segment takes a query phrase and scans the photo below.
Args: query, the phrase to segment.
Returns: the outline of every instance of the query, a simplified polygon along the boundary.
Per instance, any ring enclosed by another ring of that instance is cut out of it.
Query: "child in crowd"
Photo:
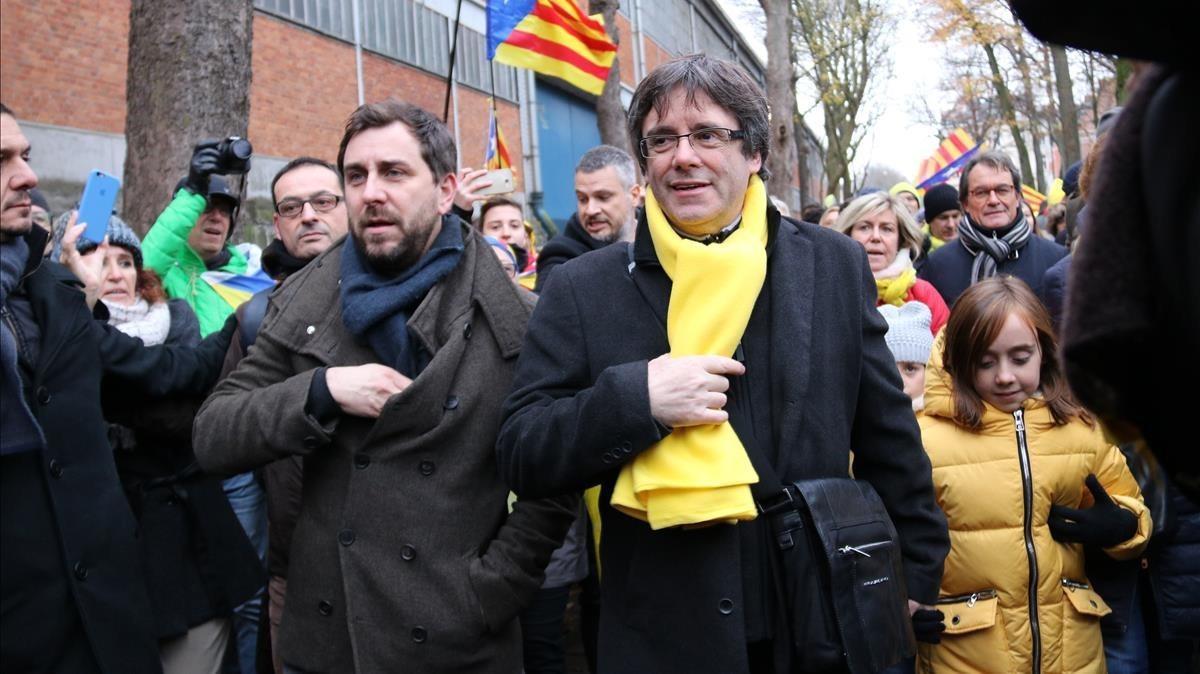
[[[926,364],[930,356],[933,340],[930,330],[932,316],[928,307],[921,302],[911,301],[899,306],[885,304],[877,307],[889,325],[885,339],[896,360],[896,364],[904,385],[904,391],[912,400],[914,412],[920,412],[924,407],[924,397]]]
[[[956,302],[943,335],[935,343],[926,377],[925,410],[919,421],[932,466],[937,499],[947,517],[952,542],[938,596],[946,628],[939,644],[920,644],[917,670],[921,672],[1106,672],[1098,619],[1110,611],[1084,575],[1084,546],[1100,549],[1115,559],[1135,558],[1146,545],[1151,518],[1119,449],[1105,441],[1099,428],[1071,396],[1059,360],[1048,314],[1028,286],[1013,277],[995,277],[971,286]]]

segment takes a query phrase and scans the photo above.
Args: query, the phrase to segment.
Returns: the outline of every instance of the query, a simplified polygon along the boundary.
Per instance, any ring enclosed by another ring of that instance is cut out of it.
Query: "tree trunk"
[[[251,76],[252,0],[211,0],[195,3],[184,0],[131,0],[127,84],[126,144],[123,206],[125,219],[143,236],[170,199],[176,182],[185,175],[194,144],[203,140],[247,135]]]
[[[1069,166],[1081,159],[1077,113],[1073,95],[1066,49],[1061,46],[1051,44],[1050,49],[1052,54],[1057,93],[1059,103],[1058,108],[1063,137],[1063,158],[1065,166]]]
[[[1122,105],[1125,103],[1128,95],[1128,84],[1133,74],[1134,70],[1132,60],[1125,58],[1117,58],[1116,63],[1115,90],[1115,96],[1117,104]]]
[[[626,126],[626,116],[621,99],[621,86],[619,56],[613,62],[601,96],[596,100],[597,125],[602,143],[621,148],[632,154],[637,152],[631,143]],[[616,23],[616,14],[619,4],[618,0],[590,0],[589,14],[603,14],[606,31],[615,44],[619,44],[620,38]]]
[[[1007,125],[1015,143],[1019,158],[1019,163],[1023,180],[1030,180],[1033,173],[1028,150],[1019,125],[1013,100],[1000,69],[993,44],[983,43],[983,47],[1003,114]]]
[[[771,175],[767,183],[768,193],[781,199],[797,212],[801,207],[793,197],[793,179],[796,162],[796,148],[793,123],[793,112],[796,107],[796,100],[791,57],[791,21],[790,0],[759,0],[765,14],[766,24],[767,66],[766,74],[767,96],[771,113],[770,122],[769,153],[767,159],[767,167]]]
[[[819,195],[814,196],[810,192],[810,177],[808,167],[808,154],[811,150],[804,132],[804,122],[798,108],[793,108],[793,136],[795,140],[796,154],[797,180],[799,184],[799,200],[801,210],[807,204],[819,201],[823,198]],[[793,79],[793,91],[795,82]]]

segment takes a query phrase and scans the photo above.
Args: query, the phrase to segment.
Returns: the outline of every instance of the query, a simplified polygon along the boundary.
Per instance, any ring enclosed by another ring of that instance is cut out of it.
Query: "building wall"
[[[0,0],[0,37],[6,57],[0,62],[0,98],[19,115],[34,146],[33,166],[46,183],[55,207],[65,207],[77,195],[85,174],[94,167],[121,176],[126,149],[124,138],[130,0],[100,0],[93,2]],[[333,161],[347,118],[358,103],[354,45],[259,10],[254,15],[249,136],[257,155],[247,185],[249,196],[266,196],[273,173],[288,159],[305,153]],[[445,78],[364,50],[364,97],[369,101],[393,96],[413,102],[440,116],[445,92]],[[487,95],[460,83],[458,90],[459,157],[462,165],[481,165],[486,147]],[[517,104],[502,100],[497,104],[501,126],[516,164],[520,165],[521,139]]]

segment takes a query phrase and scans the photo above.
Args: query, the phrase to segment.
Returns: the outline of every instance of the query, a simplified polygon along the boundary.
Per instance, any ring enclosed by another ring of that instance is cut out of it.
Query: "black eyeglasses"
[[[305,204],[310,204],[317,213],[326,213],[335,209],[342,200],[341,196],[326,192],[322,192],[305,199],[292,198],[283,200],[276,205],[276,212],[281,216],[289,219],[299,216],[303,211]]]
[[[716,150],[724,147],[732,140],[745,139],[745,132],[741,130],[733,130],[725,128],[714,127],[701,129],[685,134],[660,134],[645,136],[639,143],[640,154],[645,158],[671,153],[677,148],[680,139],[688,138],[694,149]]]

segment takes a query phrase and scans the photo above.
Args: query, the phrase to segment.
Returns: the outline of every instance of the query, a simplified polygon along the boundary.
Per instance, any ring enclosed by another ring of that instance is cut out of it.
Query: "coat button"
[[[632,449],[632,445],[630,441],[623,441],[620,446],[621,452],[625,454],[629,454]]]
[[[76,562],[73,567],[73,572],[76,579],[82,582],[86,580],[90,569],[81,562]]]
[[[433,461],[424,460],[419,463],[419,472],[424,476],[431,476],[435,471],[435,465]]]
[[[416,626],[411,631],[411,637],[414,642],[419,643],[424,643],[427,638],[427,633],[424,627]]]
[[[317,449],[320,445],[320,442],[318,438],[314,436],[306,436],[303,440],[303,444],[306,449],[311,450]]]
[[[318,612],[323,616],[330,616],[333,611],[333,606],[331,602],[323,600],[318,602]]]
[[[958,615],[954,615],[951,620],[951,624],[954,625],[958,625],[961,621],[961,617]]]
[[[310,325],[308,326],[307,326],[305,331],[307,335],[312,335],[314,334],[316,330],[315,326],[311,325]]]
[[[460,402],[458,397],[454,395],[451,395],[446,398],[444,405],[445,410],[453,410],[459,407]]]
[[[463,334],[464,338],[469,340],[472,335],[472,327],[470,321],[464,324],[463,330]]]
[[[718,609],[722,615],[729,615],[733,613],[734,607],[733,601],[727,598],[722,598],[718,603]]]
[[[400,556],[405,561],[411,561],[415,559],[416,553],[415,548],[411,545],[407,545],[402,546]]]
[[[613,455],[605,451],[601,458],[604,463],[613,463],[614,459]]]
[[[36,399],[39,404],[46,405],[50,402],[52,397],[48,389],[44,386],[39,386],[36,391]]]
[[[49,463],[49,471],[51,476],[56,479],[62,477],[64,470],[60,461],[56,459],[51,459]]]
[[[358,469],[366,469],[370,464],[371,460],[369,456],[365,454],[360,453],[355,455],[354,460],[354,466]]]
[[[349,529],[342,529],[338,535],[338,541],[344,546],[350,546],[355,540],[355,534],[353,530]]]

